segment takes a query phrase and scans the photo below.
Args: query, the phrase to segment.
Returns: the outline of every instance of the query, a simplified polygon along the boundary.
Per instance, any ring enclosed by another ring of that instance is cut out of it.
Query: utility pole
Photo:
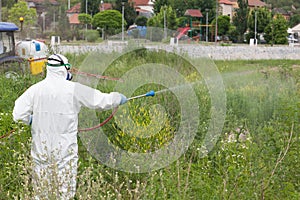
[[[164,6],[164,39],[168,38],[167,37],[167,28],[166,15],[166,6]]]
[[[2,21],[2,0],[0,0],[0,21]]]
[[[54,20],[54,32],[56,32],[56,15],[55,17],[56,14],[54,9],[53,22]]]
[[[216,0],[216,17],[215,32],[215,44],[217,44],[218,32],[218,0]]]
[[[42,31],[44,34],[45,30],[45,18],[46,12],[42,12],[41,17],[42,15],[43,21],[43,27]]]
[[[257,12],[255,9],[255,34],[254,45],[257,45]]]
[[[123,0],[122,2],[122,41],[124,41],[124,6],[125,2]]]
[[[208,13],[209,9],[205,9],[206,13],[206,42],[208,42]]]
[[[122,0],[122,41],[124,41],[124,25],[125,19],[124,14],[125,16],[125,9],[124,11],[125,8],[124,7],[126,2],[127,4],[128,0]]]
[[[85,11],[87,15],[88,13],[88,0],[86,0]],[[87,35],[86,37],[87,33],[87,24],[86,22],[86,28],[85,26],[86,29],[86,33],[85,38],[87,41]]]

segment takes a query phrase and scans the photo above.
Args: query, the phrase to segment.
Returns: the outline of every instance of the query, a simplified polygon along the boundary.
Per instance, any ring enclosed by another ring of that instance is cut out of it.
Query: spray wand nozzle
[[[130,100],[143,97],[146,97],[153,96],[151,97],[155,96],[155,92],[152,90],[150,91],[145,94],[140,95],[128,98],[127,100]]]

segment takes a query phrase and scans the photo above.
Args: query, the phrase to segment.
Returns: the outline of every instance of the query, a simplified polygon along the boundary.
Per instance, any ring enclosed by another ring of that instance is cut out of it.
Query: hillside
[[[263,0],[265,3],[273,5],[272,6],[272,8],[282,8],[287,11],[291,11],[295,12],[300,13],[300,0]]]

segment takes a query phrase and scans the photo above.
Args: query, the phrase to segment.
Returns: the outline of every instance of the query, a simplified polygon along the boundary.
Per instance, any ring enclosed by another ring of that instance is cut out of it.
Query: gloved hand
[[[128,101],[126,96],[122,94],[120,94],[121,98],[120,105],[124,104]]]

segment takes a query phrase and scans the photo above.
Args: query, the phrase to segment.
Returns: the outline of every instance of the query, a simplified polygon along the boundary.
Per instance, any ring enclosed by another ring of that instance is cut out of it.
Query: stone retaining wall
[[[161,49],[172,52],[184,52],[193,57],[206,57],[208,56],[214,60],[241,60],[280,59],[289,59],[300,60],[300,46],[290,46],[286,45],[278,46],[266,46],[260,45],[256,46],[242,45],[222,46],[218,45],[207,45],[196,44],[169,45],[149,45],[145,44],[144,46],[148,48],[157,49]],[[64,45],[59,47],[59,51],[62,53],[85,53],[90,51],[111,52],[115,51],[120,53],[126,45],[118,44],[102,43],[98,45],[90,45],[72,46]]]

